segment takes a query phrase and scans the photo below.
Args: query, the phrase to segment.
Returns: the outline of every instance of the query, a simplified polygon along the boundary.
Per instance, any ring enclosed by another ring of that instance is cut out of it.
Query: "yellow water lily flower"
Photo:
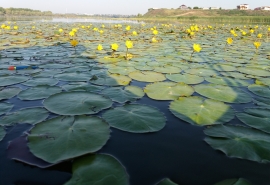
[[[18,26],[14,26],[13,28],[14,30],[18,30]]]
[[[69,35],[73,37],[74,35],[75,37],[75,32],[71,31],[70,33],[69,31]]]
[[[268,31],[270,31],[270,27],[269,26]]]
[[[255,42],[253,43],[256,49],[257,49],[261,46],[261,42]]]
[[[32,25],[32,29],[35,29],[37,27],[33,26]]]
[[[82,29],[86,28],[84,27],[86,26],[81,26]]]
[[[129,40],[127,40],[125,44],[128,49],[134,48],[133,47],[133,42]]]
[[[153,30],[153,34],[156,35],[158,34],[158,31],[157,30]]]
[[[232,44],[233,43],[233,39],[231,38],[227,38],[227,42],[228,44]]]
[[[102,34],[105,32],[102,30],[100,30],[99,33]]]
[[[4,24],[2,24],[1,27],[3,29],[7,26]]]
[[[201,48],[200,44],[193,44],[193,50],[196,52],[200,52],[202,48]]]
[[[235,31],[234,30],[230,30],[230,32],[233,36],[235,33]]]
[[[101,51],[102,49],[103,51],[103,48],[101,44],[100,43],[97,47],[97,50]]]
[[[98,31],[98,28],[95,27],[94,29],[93,27],[93,31]]]
[[[234,36],[235,37],[239,36],[235,33]]]
[[[134,31],[131,33],[135,36],[137,36],[137,32],[135,31]]]
[[[100,27],[105,28],[105,25],[104,24]]]
[[[195,32],[190,32],[189,34],[190,36],[194,36],[195,34]]]
[[[157,41],[155,37],[153,37],[151,41],[153,43],[157,43],[158,41],[158,39]]]
[[[252,29],[251,28],[249,32],[251,33],[254,33],[254,30]]]
[[[119,48],[118,44],[114,43],[115,44],[111,44],[111,49],[115,51],[118,50],[118,46]]]
[[[76,32],[78,31],[77,28],[73,28],[72,31],[73,32],[77,33]]]
[[[258,38],[262,38],[263,35],[262,34],[258,34],[257,37]]]
[[[244,36],[247,34],[244,30],[242,33],[243,37]]]
[[[132,28],[128,25],[128,27],[127,25],[125,29],[128,31]]]
[[[10,26],[6,26],[5,28],[6,30],[10,30]]]
[[[73,40],[69,43],[74,47],[76,47],[77,46],[79,42],[77,40]]]
[[[61,33],[63,32],[63,29],[61,29],[57,30]]]

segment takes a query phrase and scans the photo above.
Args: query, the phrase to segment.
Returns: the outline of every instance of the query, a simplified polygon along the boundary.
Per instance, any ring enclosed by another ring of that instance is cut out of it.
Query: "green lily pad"
[[[253,100],[254,103],[260,106],[265,107],[270,107],[270,99],[265,98],[261,97],[255,97]]]
[[[76,82],[85,81],[89,81],[92,77],[93,75],[88,73],[84,73],[76,72],[72,73],[70,72],[68,73],[58,74],[53,77],[57,78],[58,80]]]
[[[139,65],[141,66],[135,66],[136,69],[142,71],[150,71],[154,69],[154,67],[149,66],[145,65],[143,66]]]
[[[67,91],[81,91],[94,92],[98,92],[103,89],[105,88],[102,86],[92,85],[88,83],[82,82],[73,82],[75,83],[70,83],[66,85],[62,86],[63,89]]]
[[[65,64],[61,64],[54,63],[50,64],[40,65],[39,68],[54,69],[60,69],[69,68],[70,66]]]
[[[227,105],[222,102],[214,100],[208,99],[204,99],[200,97],[194,96],[190,96],[192,97],[182,97],[172,102],[171,103],[169,108],[172,113],[177,117],[185,121],[194,125],[204,126],[205,125],[222,124],[228,122],[234,118],[234,112],[232,108],[228,105]]]
[[[161,112],[157,109],[156,108],[144,105],[134,104],[129,104],[121,107],[117,107],[113,109],[111,109],[105,112],[102,116],[109,124],[111,126],[124,131],[135,133],[141,133],[156,132],[162,129],[165,125],[166,119],[163,113]]]
[[[92,153],[97,151],[103,147],[106,143],[110,136],[110,132],[109,125],[105,121],[98,117],[82,116],[77,116],[73,117],[57,117],[40,123],[36,125],[32,128],[28,137],[28,145],[31,152],[36,156],[50,163],[58,163],[65,160],[84,155],[88,153]]]
[[[270,71],[265,70],[257,68],[247,67],[241,67],[237,69],[239,70],[238,71],[245,74],[257,76],[267,77],[270,76]]]
[[[179,185],[175,183],[170,180],[170,179],[167,178],[160,181],[160,182],[155,185]]]
[[[246,180],[242,178],[238,178],[240,179],[228,179],[218,183],[214,184],[215,185],[252,185],[251,183]]]
[[[200,76],[204,77],[211,76],[217,76],[219,75],[217,71],[211,69],[201,68],[192,68],[194,69],[189,69],[185,70],[185,72],[191,74]]]
[[[9,88],[5,88],[1,90],[0,91],[0,100],[9,99],[15,96],[20,92],[21,92],[21,89],[16,87],[11,87]]]
[[[128,101],[135,101],[138,99],[142,98],[144,95],[144,93],[142,89],[138,87],[134,86],[127,86],[123,89],[122,87],[114,87],[103,90],[101,93],[110,98],[114,101],[121,103],[124,103]]]
[[[205,80],[211,83],[219,85],[223,85],[232,86],[241,87],[250,85],[247,81],[239,79],[237,79],[226,77],[206,77]]]
[[[23,83],[23,85],[30,86],[35,86],[46,85],[53,86],[57,84],[58,82],[58,80],[51,78],[34,78],[30,80],[27,80],[29,81]]]
[[[6,132],[3,126],[2,128],[0,125],[0,141],[2,141],[2,140],[5,136],[6,134]]]
[[[220,72],[221,75],[228,77],[232,77],[237,79],[241,79],[245,80],[246,79],[251,79],[245,76],[247,75],[241,73],[235,72]]]
[[[215,100],[231,103],[247,103],[252,101],[252,98],[246,93],[240,89],[233,87],[219,85],[211,84],[202,84],[194,86],[195,91],[201,95]]]
[[[18,98],[22,100],[35,100],[47,98],[52,95],[55,94],[62,92],[62,89],[60,87],[42,86],[36,86],[22,91],[18,94]]]
[[[92,83],[98,85],[115,86],[125,86],[129,84],[131,80],[129,77],[121,75],[115,74],[108,75],[106,74],[100,74],[102,75],[97,75],[90,79],[90,83]]]
[[[123,67],[115,66],[117,67],[113,67],[108,70],[110,73],[116,73],[122,75],[127,75],[131,72],[135,71],[137,70],[133,67]]]
[[[154,70],[156,72],[163,73],[167,73],[171,74],[176,73],[180,73],[181,71],[181,69],[177,67],[171,66],[164,66],[162,67],[155,67]]]
[[[188,84],[198,84],[204,81],[204,78],[196,75],[184,74],[166,74],[166,78],[174,82],[182,82]]]
[[[218,71],[236,71],[236,68],[233,66],[222,64],[217,64],[215,65],[211,65],[210,68],[211,68]]]
[[[163,74],[155,72],[149,71],[134,71],[129,74],[129,77],[135,80],[145,82],[157,82],[166,80],[165,76]]]
[[[248,88],[251,92],[259,96],[265,97],[266,98],[270,98],[270,88],[267,86],[263,85],[251,84],[253,85],[249,85]]]
[[[72,92],[64,92],[53,95],[46,99],[45,99],[43,103],[45,108],[54,113],[62,115],[76,115],[91,114],[95,114],[104,109],[106,109],[112,106],[112,101],[108,98],[104,97],[104,96],[92,93],[86,92],[79,92],[76,91]]]
[[[26,76],[13,75],[9,75],[11,76],[0,76],[0,86],[7,86],[16,84],[24,82],[28,80],[30,78]]]
[[[128,185],[129,183],[128,176],[125,169],[120,162],[113,157],[109,155],[101,154],[92,154],[94,155],[89,155],[81,157],[77,159],[73,162],[72,170],[73,174],[71,179],[66,183],[63,185],[88,185],[92,184],[101,185]]]
[[[44,120],[49,116],[49,112],[45,109],[41,107],[35,107],[33,108],[27,108],[18,110],[18,111],[7,114],[3,117],[0,120],[0,125],[10,126],[11,125],[18,123],[22,123],[35,124],[40,122]]]
[[[14,105],[13,104],[2,102],[4,103],[0,103],[0,115],[4,114],[8,112],[12,109]]]
[[[238,118],[239,119],[244,123],[249,126],[260,130],[265,132],[270,133],[270,106],[268,110],[268,108],[245,108],[244,113],[238,113],[236,114]]]
[[[270,163],[270,135],[261,131],[251,128],[241,126],[223,125],[217,125],[203,131],[208,136],[205,140],[211,147],[217,150],[224,152],[227,156],[232,157],[254,161],[264,163]]]

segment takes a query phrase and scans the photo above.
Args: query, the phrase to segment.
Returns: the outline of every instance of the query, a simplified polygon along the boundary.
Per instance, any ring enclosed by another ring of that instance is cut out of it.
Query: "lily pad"
[[[18,110],[18,111],[7,114],[3,117],[0,120],[0,125],[10,126],[11,125],[18,123],[22,123],[35,124],[40,122],[44,120],[49,116],[49,112],[45,109],[41,107],[35,107],[33,108],[27,108]]]
[[[11,87],[9,88],[5,88],[1,90],[0,91],[0,100],[9,99],[15,96],[20,92],[21,92],[21,89],[16,87]]]
[[[128,185],[129,183],[128,176],[125,169],[120,162],[113,157],[109,155],[101,154],[92,154],[94,155],[89,155],[76,159],[73,163],[72,170],[73,174],[71,179],[66,183],[63,185],[88,185],[92,184],[101,185],[110,185],[108,184],[115,185]]]
[[[227,156],[232,157],[254,161],[264,163],[270,163],[270,135],[261,131],[251,128],[241,126],[223,125],[217,125],[203,131],[208,136],[205,140],[211,147],[217,150],[224,152]]]
[[[238,71],[245,74],[257,76],[267,77],[270,76],[270,71],[265,70],[257,68],[247,67],[241,67],[237,69],[239,70]]]
[[[246,180],[242,178],[238,178],[240,179],[228,179],[218,183],[214,184],[215,185],[252,185],[251,183]]]
[[[255,94],[259,96],[265,97],[266,98],[270,98],[270,88],[268,86],[262,85],[253,84],[249,86],[248,85],[248,89]]]
[[[43,103],[45,108],[54,113],[62,115],[76,115],[91,114],[95,114],[104,109],[111,107],[112,103],[110,99],[105,97],[101,95],[96,94],[87,92],[78,92],[74,91],[76,92],[64,92],[53,95],[46,99],[45,99]]]
[[[185,121],[194,125],[204,126],[205,125],[222,124],[228,122],[234,118],[234,112],[232,108],[228,105],[227,105],[222,102],[214,100],[208,99],[204,99],[200,97],[194,96],[190,97],[182,97],[172,102],[171,103],[169,108],[172,113],[177,117]]]
[[[81,91],[94,92],[98,92],[103,89],[105,88],[102,86],[93,85],[88,83],[82,82],[73,82],[75,83],[70,83],[66,85],[62,86],[63,89],[67,91]]]
[[[182,82],[188,84],[198,84],[204,81],[204,78],[196,75],[184,74],[166,74],[166,78],[167,78],[172,81],[175,82]]]
[[[204,77],[211,76],[217,76],[219,75],[217,71],[211,69],[201,68],[195,68],[193,69],[189,69],[185,70],[185,72],[191,74],[200,76]]]
[[[138,87],[134,86],[127,86],[123,89],[122,87],[114,87],[103,90],[101,93],[110,98],[114,101],[121,103],[124,103],[128,101],[135,101],[138,99],[142,98],[144,95],[144,93],[142,89]]]
[[[0,126],[0,141],[2,141],[2,140],[5,136],[6,135],[6,131],[5,131],[4,127]]]
[[[244,113],[237,113],[237,117],[244,123],[249,126],[260,130],[265,132],[270,133],[270,106],[268,110],[268,108],[245,108]]]
[[[215,100],[231,103],[247,103],[252,101],[251,97],[246,93],[240,89],[233,87],[219,85],[211,84],[202,84],[194,86],[195,91],[201,95]]]
[[[145,82],[157,82],[166,80],[165,76],[163,74],[155,72],[149,71],[134,71],[129,74],[129,77],[135,80]]]
[[[26,76],[13,75],[9,75],[11,76],[0,76],[0,86],[7,86],[16,84],[24,82],[28,80],[30,78]]]
[[[179,185],[175,183],[170,180],[170,179],[167,178],[160,181],[160,182],[155,185]]]
[[[145,87],[144,91],[147,95],[149,97],[152,99],[159,100],[174,100],[180,97],[181,96],[191,96],[194,92],[193,88],[192,87],[187,85],[184,83],[163,82],[162,82],[158,82],[156,83],[150,84]]]
[[[110,136],[110,132],[109,125],[105,121],[98,117],[82,116],[76,116],[74,117],[58,117],[42,122],[38,124],[33,128],[32,128],[28,137],[28,145],[31,152],[36,156],[50,163],[58,163],[65,160],[84,155],[88,153],[92,153],[97,151],[103,147],[106,143]]]
[[[125,86],[129,84],[131,80],[129,77],[121,75],[115,74],[108,75],[106,74],[103,74],[95,76],[91,79],[90,78],[90,83],[96,84],[98,85],[115,86]]]
[[[8,112],[12,109],[14,105],[13,104],[2,102],[4,103],[0,103],[0,117],[3,113],[4,114]]]
[[[256,84],[270,86],[270,78],[259,78],[256,80]]]
[[[58,82],[58,80],[51,78],[34,78],[24,83],[23,84],[23,85],[30,86],[35,86],[46,85],[53,86],[57,84]]]
[[[162,129],[165,125],[166,119],[163,113],[161,112],[157,109],[156,108],[144,105],[134,104],[129,104],[121,107],[117,107],[113,109],[106,111],[102,116],[110,125],[111,126],[124,131],[135,133],[141,133],[156,132]]]
[[[254,103],[260,106],[265,107],[270,107],[270,99],[265,98],[261,97],[255,97],[253,100]]]
[[[162,67],[156,67],[155,66],[154,71],[161,73],[167,73],[171,74],[176,73],[180,73],[181,71],[181,69],[177,67],[171,66],[164,66]]]
[[[68,73],[58,74],[53,77],[57,78],[58,80],[65,81],[77,82],[84,81],[89,81],[92,77],[94,75],[87,73],[82,73],[78,72],[70,73],[71,72]]]
[[[223,85],[232,86],[241,87],[250,85],[247,81],[239,79],[237,79],[226,77],[206,77],[205,80],[211,83],[219,85]]]
[[[131,72],[136,71],[136,69],[132,67],[123,67],[115,66],[117,67],[113,67],[108,70],[110,73],[116,73],[122,75],[127,75]]]
[[[35,87],[29,88],[23,91],[22,91],[18,94],[18,98],[22,100],[35,100],[47,98],[52,95],[55,94],[59,93],[63,90],[59,87],[43,86],[37,86]]]

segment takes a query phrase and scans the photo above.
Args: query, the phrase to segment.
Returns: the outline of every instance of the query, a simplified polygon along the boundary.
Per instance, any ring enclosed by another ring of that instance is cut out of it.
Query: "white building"
[[[178,9],[184,10],[188,10],[188,7],[185,5],[181,5]]]
[[[212,10],[216,10],[220,8],[216,7],[211,7],[208,9]]]
[[[253,10],[268,10],[269,11],[270,10],[270,6],[261,6],[263,7],[258,7]]]
[[[249,9],[249,5],[247,4],[241,4],[237,6],[237,9],[240,10],[248,10]]]

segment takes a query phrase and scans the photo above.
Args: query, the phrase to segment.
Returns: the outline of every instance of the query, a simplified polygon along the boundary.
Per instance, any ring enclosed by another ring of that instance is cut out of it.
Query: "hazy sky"
[[[66,13],[66,9],[68,13],[77,13],[100,14],[137,14],[139,13],[143,14],[147,12],[148,8],[177,8],[181,5],[184,4],[191,7],[197,6],[202,7],[221,7],[225,9],[234,9],[239,4],[249,4],[251,9],[261,6],[270,6],[270,0],[227,0],[223,1],[219,0],[188,0],[184,1],[174,0],[0,0],[0,7],[9,8],[9,7],[22,8],[28,8],[40,10],[44,11],[48,10],[54,13]]]

